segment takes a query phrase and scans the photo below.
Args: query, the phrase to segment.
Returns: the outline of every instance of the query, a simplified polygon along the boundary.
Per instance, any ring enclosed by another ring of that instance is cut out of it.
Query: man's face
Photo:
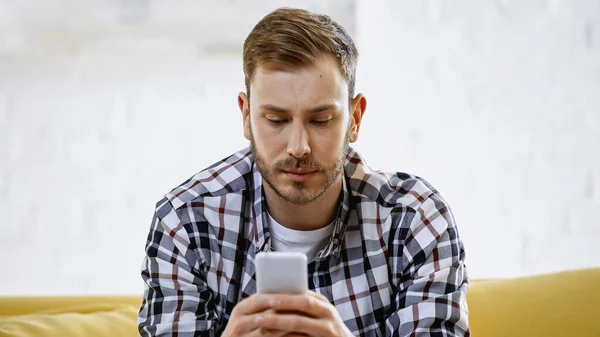
[[[350,112],[347,83],[341,74],[336,58],[323,56],[310,66],[292,69],[279,66],[266,64],[257,68],[250,86],[250,101],[241,93],[239,102],[244,116],[245,137],[250,140],[257,167],[263,178],[267,183],[279,196],[292,203],[302,205],[315,201],[334,183],[338,180],[343,169],[343,161],[349,142],[356,140],[352,127],[355,122]]]

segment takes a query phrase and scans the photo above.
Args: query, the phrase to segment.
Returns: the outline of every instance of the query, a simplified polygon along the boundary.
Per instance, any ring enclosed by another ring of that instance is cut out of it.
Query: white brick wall
[[[468,251],[468,261],[472,277],[500,277],[600,265],[600,22],[600,4],[596,1],[454,1],[452,6],[443,1],[356,1],[342,1],[318,2],[272,1],[256,8],[230,1],[216,8],[207,1],[55,1],[51,5],[39,0],[14,1],[0,0],[0,215],[0,294],[137,293],[143,288],[138,273],[154,203],[165,192],[209,164],[245,145],[235,94],[243,88],[240,54],[241,42],[255,21],[278,4],[300,4],[328,12],[351,29],[362,53],[357,84],[370,101],[357,149],[364,153],[372,167],[413,172],[424,176],[441,190],[453,207]]]

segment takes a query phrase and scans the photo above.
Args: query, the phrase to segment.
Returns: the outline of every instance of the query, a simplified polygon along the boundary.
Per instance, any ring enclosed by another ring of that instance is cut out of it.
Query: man
[[[243,118],[244,135],[250,142],[250,148],[242,150],[202,171],[169,193],[158,203],[148,238],[142,274],[146,289],[138,320],[140,333],[144,336],[393,336],[469,336],[466,296],[468,280],[464,263],[465,254],[450,208],[437,191],[423,179],[404,173],[387,173],[368,169],[362,157],[348,145],[357,140],[367,101],[362,94],[354,95],[355,71],[358,53],[352,40],[341,26],[326,16],[296,9],[279,9],[262,18],[244,42],[243,57],[246,91],[239,93],[238,102]],[[302,295],[256,294],[254,261],[257,253],[270,250],[303,252],[307,254],[310,292]],[[389,155],[397,155],[397,150],[389,148]]]

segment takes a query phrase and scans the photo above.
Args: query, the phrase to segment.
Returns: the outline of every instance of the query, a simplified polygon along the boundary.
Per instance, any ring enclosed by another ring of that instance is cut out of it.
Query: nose
[[[302,158],[308,156],[311,152],[309,144],[309,137],[307,132],[304,126],[300,123],[295,123],[292,127],[290,132],[287,149],[288,154],[296,158]]]

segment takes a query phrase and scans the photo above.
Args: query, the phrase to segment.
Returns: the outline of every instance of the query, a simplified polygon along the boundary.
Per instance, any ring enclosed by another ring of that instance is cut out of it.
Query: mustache
[[[315,161],[304,159],[298,159],[290,157],[284,160],[279,161],[273,164],[273,168],[281,170],[292,169],[305,169],[319,171],[323,171],[327,168],[325,166]]]

